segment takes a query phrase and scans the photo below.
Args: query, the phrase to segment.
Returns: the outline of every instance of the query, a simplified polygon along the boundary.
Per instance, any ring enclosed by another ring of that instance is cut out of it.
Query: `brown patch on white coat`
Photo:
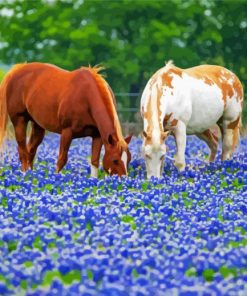
[[[156,90],[157,100],[156,102],[157,106],[156,111],[160,134],[165,130],[181,130],[185,123],[181,119],[182,114],[181,108],[188,108],[186,104],[190,103],[190,97],[184,98],[189,101],[184,104],[182,97],[184,92],[183,88],[187,89],[192,86],[194,92],[193,95],[194,97],[198,96],[199,104],[203,105],[203,99],[207,99],[207,89],[209,89],[216,101],[211,101],[214,106],[218,109],[213,112],[209,113],[209,118],[203,118],[204,121],[200,122],[198,116],[191,119],[195,121],[190,122],[190,134],[196,131],[202,134],[201,138],[207,142],[210,146],[212,159],[217,149],[216,143],[218,140],[208,128],[208,123],[212,121],[212,126],[219,118],[218,115],[222,107],[224,112],[229,113],[232,105],[234,109],[231,113],[229,119],[223,117],[223,123],[224,127],[221,127],[221,131],[227,135],[223,141],[223,160],[230,157],[228,141],[232,141],[232,148],[237,144],[240,114],[236,120],[236,115],[239,111],[239,106],[243,105],[243,91],[242,86],[238,78],[230,71],[220,66],[206,65],[199,66],[187,69],[183,69],[176,67],[170,62],[163,68],[157,71],[149,81],[146,87],[149,85],[149,98],[142,97],[142,109],[144,112],[144,105],[146,105],[145,114],[142,115],[146,121],[145,127],[148,132],[144,141],[144,145],[152,145],[152,134],[153,126],[151,102],[152,96]],[[179,103],[176,111],[174,103],[175,97]],[[189,114],[184,117],[187,124],[191,117]],[[197,120],[200,125],[199,129],[193,125]],[[218,101],[220,92],[223,105]],[[181,149],[179,158],[183,159]],[[206,124],[204,132],[202,124]],[[232,137],[229,133],[229,130],[232,130]],[[204,84],[197,83],[201,80]],[[206,108],[207,113],[211,108]],[[197,95],[197,89],[200,93]],[[190,110],[194,110],[189,108],[186,112]],[[214,115],[216,121],[213,121]],[[162,137],[159,142],[162,143]],[[181,83],[184,79],[184,84]],[[181,100],[178,99],[178,95]]]
[[[243,91],[241,83],[236,75],[230,71],[220,66],[210,65],[202,65],[200,66],[199,66],[183,70],[184,72],[185,73],[197,79],[202,80],[207,84],[211,86],[211,85],[216,84],[222,92],[222,98],[224,102],[224,106],[226,106],[227,97],[231,98],[235,95],[234,94],[235,91],[237,95],[236,98],[237,101],[242,99],[243,97]]]

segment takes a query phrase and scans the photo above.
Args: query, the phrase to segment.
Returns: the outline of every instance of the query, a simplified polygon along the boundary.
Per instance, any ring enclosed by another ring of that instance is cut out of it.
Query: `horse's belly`
[[[56,100],[46,100],[43,98],[37,96],[33,96],[33,97],[28,99],[26,104],[28,112],[34,121],[40,126],[46,130],[47,130],[51,132],[59,133],[61,132],[61,128],[59,122],[57,114],[58,106]]]
[[[192,111],[190,119],[187,125],[187,133],[189,134],[198,133],[202,132],[211,127],[219,120],[223,113],[224,109],[224,102],[222,98],[222,95],[220,91],[215,91],[215,88],[207,91],[198,91],[192,95]]]

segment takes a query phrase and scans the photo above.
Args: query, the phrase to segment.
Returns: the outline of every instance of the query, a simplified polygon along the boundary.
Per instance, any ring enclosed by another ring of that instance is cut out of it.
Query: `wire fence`
[[[117,110],[120,122],[122,127],[123,133],[125,135],[131,134],[138,135],[140,134],[143,128],[142,117],[141,119],[140,109],[139,104],[140,106],[140,93],[115,93],[116,98],[118,103],[119,100],[121,102],[117,105]],[[118,100],[121,97],[125,97],[129,99],[131,107],[125,107],[121,106],[122,99]],[[133,97],[137,99],[134,101],[138,103],[138,108],[133,102],[132,104],[131,98],[134,98]]]

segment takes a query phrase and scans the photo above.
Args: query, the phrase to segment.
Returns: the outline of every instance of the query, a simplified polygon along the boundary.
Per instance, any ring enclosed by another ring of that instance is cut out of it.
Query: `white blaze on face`
[[[153,176],[159,178],[163,177],[162,176],[163,167],[164,163],[164,157],[166,153],[166,146],[163,144],[158,145],[160,146],[148,145],[143,144],[142,150],[144,157],[146,165],[147,174],[147,178],[150,179],[152,175]]]
[[[121,159],[123,162],[125,167],[126,173],[127,175],[127,154],[124,150],[121,157]]]

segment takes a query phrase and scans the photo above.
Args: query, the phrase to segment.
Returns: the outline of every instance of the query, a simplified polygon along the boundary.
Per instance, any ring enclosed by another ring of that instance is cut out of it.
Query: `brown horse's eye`
[[[118,160],[113,160],[113,164],[118,165]]]

